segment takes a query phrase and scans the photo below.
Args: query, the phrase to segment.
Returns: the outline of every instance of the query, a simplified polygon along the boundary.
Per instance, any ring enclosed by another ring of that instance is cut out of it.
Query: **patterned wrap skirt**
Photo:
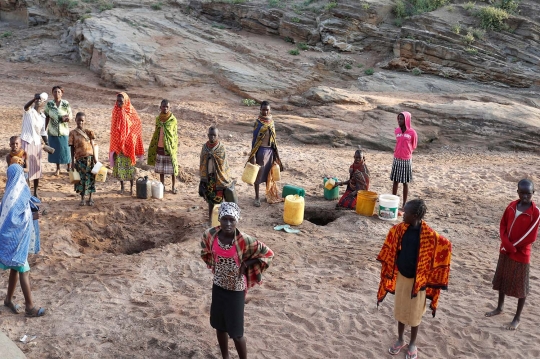
[[[118,154],[114,162],[113,172],[113,176],[117,178],[117,179],[121,181],[130,180],[135,180],[135,166],[131,164],[131,158],[127,157],[122,154]]]
[[[399,271],[396,280],[395,297],[394,316],[396,320],[408,326],[415,327],[419,325],[426,310],[426,291],[422,290],[418,292],[416,297],[411,298],[411,294],[414,283],[414,278],[410,278],[404,277]]]
[[[244,328],[244,317],[245,295],[245,291],[233,291],[225,289],[214,284],[212,288],[212,299],[210,311],[210,324],[216,330],[228,333],[229,337],[234,338],[240,338],[243,336]]]
[[[500,253],[494,277],[492,282],[493,284],[493,289],[501,292],[508,296],[519,298],[524,298],[528,295],[530,290],[529,277],[530,264],[518,262],[512,259],[508,256],[502,253]]]
[[[394,182],[403,183],[407,183],[412,182],[413,177],[412,176],[412,159],[405,160],[396,158],[394,158],[391,172],[390,179]]]
[[[169,175],[174,175],[174,169],[171,157],[166,155],[162,155],[158,153],[156,156],[155,173]]]
[[[41,178],[42,174],[41,162],[42,156],[42,146],[40,145],[31,144],[23,140],[22,141],[22,147],[25,151],[27,155],[28,180],[33,180]]]
[[[256,180],[254,183],[257,184],[265,183],[267,181],[268,175],[270,171],[274,161],[273,150],[271,147],[259,147],[259,148],[255,156],[256,158],[256,162],[260,167]]]
[[[208,175],[208,182],[206,188],[206,194],[205,198],[209,204],[218,204],[223,202],[224,191],[221,189],[218,190],[216,184],[216,177],[215,173],[212,173]]]
[[[94,165],[93,162],[93,156],[86,156],[75,161],[78,166],[78,170],[80,177],[80,182],[76,183],[74,186],[76,193],[80,193],[82,195],[87,195],[96,192],[95,185],[95,175],[91,171]]]
[[[48,136],[48,140],[50,147],[54,148],[55,152],[51,154],[48,154],[48,162],[58,164],[67,164],[71,163],[71,159],[70,148],[68,144],[68,136]]]

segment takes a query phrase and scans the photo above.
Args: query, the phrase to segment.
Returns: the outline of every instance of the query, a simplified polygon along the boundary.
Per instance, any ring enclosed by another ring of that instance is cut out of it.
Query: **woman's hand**
[[[255,156],[253,156],[249,161],[249,163],[254,164],[255,164]]]
[[[241,276],[246,274],[247,268],[246,262],[242,262],[239,268],[238,278],[241,279],[239,278],[243,277]]]
[[[39,211],[35,212],[32,212],[32,214],[33,220],[37,220],[41,218],[41,215]]]

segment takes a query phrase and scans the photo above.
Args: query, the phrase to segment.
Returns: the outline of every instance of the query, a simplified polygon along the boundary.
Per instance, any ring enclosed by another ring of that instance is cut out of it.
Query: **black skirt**
[[[530,264],[518,262],[504,254],[500,253],[493,281],[493,289],[501,292],[508,296],[519,298],[524,298],[528,295],[530,290],[529,281],[529,272]]]
[[[222,288],[214,284],[212,288],[212,300],[210,312],[210,324],[216,330],[228,333],[229,337],[234,338],[240,338],[243,336],[244,326],[244,315],[245,295],[245,291],[233,291]]]
[[[391,172],[390,179],[395,182],[402,183],[407,183],[412,182],[412,159],[404,160],[402,159],[394,158],[393,164]]]

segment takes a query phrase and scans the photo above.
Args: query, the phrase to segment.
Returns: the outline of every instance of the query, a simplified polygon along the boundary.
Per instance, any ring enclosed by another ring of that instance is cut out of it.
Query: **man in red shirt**
[[[513,331],[519,326],[520,316],[524,306],[526,297],[529,292],[529,278],[530,258],[532,243],[536,241],[540,219],[540,210],[532,200],[534,192],[534,185],[532,181],[524,179],[519,181],[517,193],[520,199],[510,203],[504,213],[500,223],[500,235],[501,241],[499,258],[493,282],[493,289],[498,290],[499,294],[498,304],[496,309],[485,314],[488,317],[500,314],[503,310],[505,295],[518,298],[517,310],[513,320],[506,328]]]

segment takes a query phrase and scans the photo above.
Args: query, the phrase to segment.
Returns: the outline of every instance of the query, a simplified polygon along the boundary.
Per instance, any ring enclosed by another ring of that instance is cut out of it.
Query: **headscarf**
[[[220,206],[218,216],[218,221],[219,219],[220,221],[223,216],[233,216],[237,222],[239,221],[240,217],[240,209],[238,205],[236,203],[232,202],[222,202]]]
[[[136,157],[144,155],[144,149],[142,139],[142,127],[141,120],[135,109],[132,105],[128,95],[123,92],[117,94],[122,96],[124,100],[124,105],[120,108],[115,104],[112,111],[112,116],[110,136],[110,146],[109,151],[112,158],[112,153],[121,154],[131,159],[131,163],[133,166],[136,162]]]
[[[33,230],[32,216],[30,207],[31,195],[30,190],[25,181],[23,168],[16,164],[11,164],[7,170],[7,180],[5,192],[0,205],[0,262],[6,266],[12,267],[24,265],[27,259],[30,241]]]

